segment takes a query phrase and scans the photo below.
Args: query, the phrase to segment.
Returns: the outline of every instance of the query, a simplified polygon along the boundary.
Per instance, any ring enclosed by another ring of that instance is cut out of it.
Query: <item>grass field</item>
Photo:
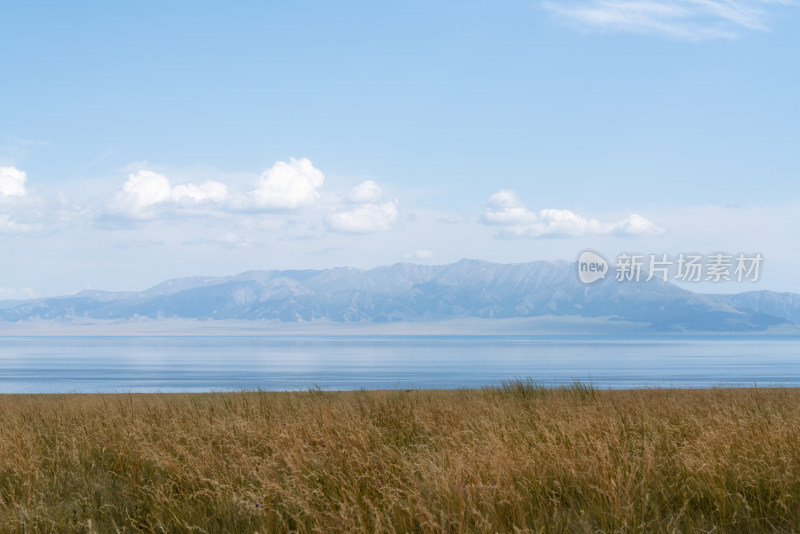
[[[554,390],[518,381],[492,390],[420,391],[111,395],[0,395],[0,531],[7,532],[358,532],[712,532],[800,531],[800,391],[792,389],[737,389],[598,391],[581,384]]]

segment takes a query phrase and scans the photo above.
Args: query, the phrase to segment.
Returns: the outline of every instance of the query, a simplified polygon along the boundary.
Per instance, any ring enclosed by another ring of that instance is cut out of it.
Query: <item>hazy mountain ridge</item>
[[[350,322],[436,321],[457,318],[515,318],[553,316],[595,318],[605,317],[648,324],[659,331],[759,331],[774,326],[800,323],[800,295],[765,291],[726,295],[700,295],[664,282],[619,283],[609,279],[587,286],[577,281],[574,263],[542,261],[516,264],[498,264],[476,260],[462,260],[453,264],[436,266],[403,263],[366,270],[343,268],[317,270],[251,271],[228,277],[194,277],[169,280],[141,292],[111,292],[88,290],[70,296],[1,303],[0,318],[5,321],[92,319],[102,320],[161,319],[169,318],[303,321],[326,320]]]

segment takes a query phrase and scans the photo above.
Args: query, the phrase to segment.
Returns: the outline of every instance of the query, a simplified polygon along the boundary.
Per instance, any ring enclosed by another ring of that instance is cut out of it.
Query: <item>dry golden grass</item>
[[[519,381],[498,389],[442,391],[333,392],[201,394],[4,396],[0,398],[0,530],[10,532],[284,532],[530,532],[739,532],[800,530],[800,391],[792,389],[746,389],[597,391],[582,385],[552,391]]]

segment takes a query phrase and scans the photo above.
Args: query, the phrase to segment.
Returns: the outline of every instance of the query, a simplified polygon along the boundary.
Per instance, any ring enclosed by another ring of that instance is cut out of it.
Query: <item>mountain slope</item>
[[[374,322],[440,320],[464,317],[491,318],[515,318],[549,316],[563,316],[593,318],[608,317],[648,324],[660,331],[756,331],[783,324],[800,323],[800,295],[762,291],[730,295],[709,295],[697,294],[663,282],[618,283],[609,279],[587,287],[577,280],[574,264],[563,262],[534,262],[515,264],[498,264],[476,260],[463,260],[449,265],[432,266],[404,263],[367,270],[340,268],[320,270],[251,271],[228,277],[195,277],[171,280],[140,292],[83,291],[76,295],[1,304],[0,320],[19,321],[38,319],[67,320],[76,318],[126,320],[138,318],[243,319],[249,320],[312,321],[322,319],[344,322],[367,321]]]

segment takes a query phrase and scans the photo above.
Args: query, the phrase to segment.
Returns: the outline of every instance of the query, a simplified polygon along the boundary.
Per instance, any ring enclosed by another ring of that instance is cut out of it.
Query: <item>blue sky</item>
[[[6,260],[0,271],[0,298],[51,295],[88,288],[139,289],[171,277],[273,268],[369,267],[401,261],[444,263],[468,257],[504,262],[573,258],[587,246],[607,253],[763,252],[765,273],[757,288],[800,291],[800,149],[800,7],[789,1],[743,0],[587,0],[555,2],[355,2],[109,3],[3,2],[0,42],[0,241]],[[730,284],[720,291],[753,289]]]

